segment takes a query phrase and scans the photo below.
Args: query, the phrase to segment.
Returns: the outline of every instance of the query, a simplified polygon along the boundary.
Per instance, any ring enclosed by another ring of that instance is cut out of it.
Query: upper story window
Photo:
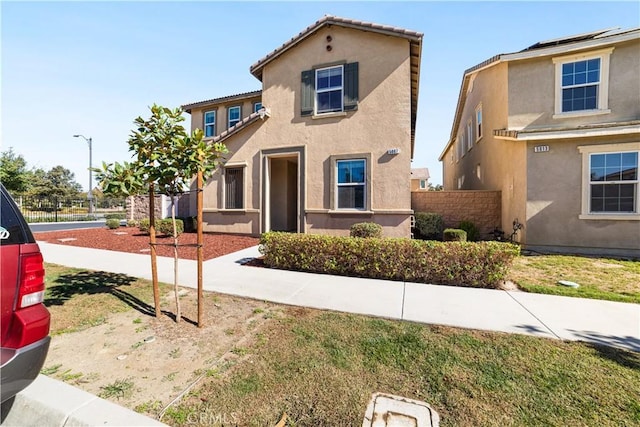
[[[358,99],[358,62],[327,66],[301,72],[301,116],[329,114],[357,109]]]
[[[476,107],[475,115],[476,117],[476,141],[480,140],[482,137],[483,133],[483,125],[482,127],[483,119],[482,106],[481,104]]]
[[[552,59],[556,69],[556,77],[555,112],[556,116],[571,115],[578,115],[608,112],[609,60],[612,48],[584,54],[567,56]]]
[[[365,179],[366,177],[366,159],[353,159],[351,160],[339,160],[336,162],[337,172],[337,209],[365,209],[366,185]]]
[[[208,111],[204,113],[204,131],[205,137],[214,137],[215,135],[216,112],[217,111]]]
[[[425,190],[423,189],[427,189],[427,180],[423,179],[421,179],[419,183],[419,188]]]
[[[253,111],[254,113],[257,112],[262,109],[262,103],[260,102],[255,102],[253,105]]]
[[[640,154],[640,143],[630,143],[593,145],[578,147],[583,157],[582,211],[580,217],[582,219],[623,220],[640,220],[640,191],[638,170]]]
[[[234,126],[240,121],[241,113],[241,107],[239,106],[232,106],[234,107],[229,107],[227,111],[228,115],[228,124],[227,129],[228,129]]]
[[[343,110],[343,68],[341,64],[340,66],[321,69],[316,70],[316,114],[334,112]]]
[[[474,140],[473,139],[473,129],[472,120],[470,119],[467,123],[467,150],[471,150],[472,149]]]

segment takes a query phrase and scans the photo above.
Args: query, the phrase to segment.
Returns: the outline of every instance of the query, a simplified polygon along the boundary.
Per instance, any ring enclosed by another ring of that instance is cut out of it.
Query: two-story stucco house
[[[250,71],[262,84],[261,90],[183,105],[183,109],[191,114],[191,129],[202,128],[208,140],[225,142],[229,152],[223,166],[204,186],[203,226],[205,231],[237,233],[256,235],[270,230],[332,234],[348,234],[351,225],[358,222],[373,221],[383,226],[384,235],[409,237],[411,230],[410,171],[414,145],[422,40],[422,34],[404,29],[330,16],[325,16],[251,66]],[[192,213],[196,203],[192,200]]]
[[[640,29],[606,30],[537,43],[519,52],[498,55],[465,71],[450,138],[440,157],[443,164],[443,181],[445,190],[500,190],[502,195],[502,229],[509,233],[515,220],[524,226],[517,236],[526,248],[545,251],[640,256],[640,187],[638,179],[638,164],[640,153]]]

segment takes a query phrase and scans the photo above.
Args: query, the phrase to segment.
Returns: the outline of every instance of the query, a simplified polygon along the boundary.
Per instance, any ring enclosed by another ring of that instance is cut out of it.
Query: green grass
[[[45,267],[46,277],[46,289],[44,303],[51,313],[51,334],[54,335],[82,330],[105,323],[109,314],[135,309],[144,315],[154,315],[152,286],[150,281],[141,280],[122,274],[77,269],[46,263]],[[165,292],[171,288],[167,285],[160,284],[161,292]]]
[[[238,425],[255,426],[274,425],[285,412],[293,426],[344,426],[361,425],[366,405],[372,393],[382,391],[428,402],[441,415],[441,426],[473,425],[492,426],[515,425],[575,425],[598,426],[636,425],[640,420],[640,406],[637,399],[640,388],[640,354],[611,348],[518,335],[483,332],[384,320],[364,316],[295,309],[262,332],[267,338],[246,349],[246,358],[222,374],[206,378],[191,395],[167,413],[163,421],[173,425],[187,425],[184,414],[213,413],[234,413]]]
[[[118,399],[126,397],[131,395],[133,391],[134,387],[134,383],[131,378],[117,380],[112,383],[102,387],[101,388],[102,391],[99,393],[99,397],[106,399],[114,397]]]
[[[553,255],[544,255],[540,256],[523,256],[516,258],[509,274],[509,278],[523,290],[530,292],[635,303],[640,303],[640,261],[628,261],[612,259],[575,256]],[[567,280],[577,283],[581,286],[576,289],[559,285],[558,280]]]

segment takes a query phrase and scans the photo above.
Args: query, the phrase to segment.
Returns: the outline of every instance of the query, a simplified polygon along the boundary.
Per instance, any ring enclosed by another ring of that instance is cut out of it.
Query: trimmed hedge
[[[122,220],[126,218],[126,213],[109,213],[104,216],[106,220],[113,219],[117,219]]]
[[[467,233],[467,241],[476,241],[480,240],[480,231],[476,225],[470,221],[464,220],[459,223],[457,228],[463,230]]]
[[[424,240],[442,240],[443,237],[444,223],[443,217],[439,214],[426,212],[415,212],[415,237]]]
[[[171,236],[173,236],[173,223],[171,218],[167,218],[156,222],[156,226],[157,230],[157,234],[161,234]],[[178,236],[182,234],[184,230],[184,222],[180,219],[176,219],[176,231]]]
[[[110,229],[118,229],[120,226],[120,220],[115,218],[111,218],[106,220],[106,226]]]
[[[173,226],[171,218],[166,218],[164,219],[156,220],[155,223],[156,235],[164,235],[173,236]],[[143,233],[149,233],[150,229],[150,222],[148,218],[140,219],[138,226],[139,230]],[[184,225],[182,219],[176,219],[176,227],[178,236],[183,233],[184,229]]]
[[[348,276],[434,284],[489,288],[497,288],[505,278],[511,261],[521,252],[518,245],[493,241],[476,243],[468,242],[446,242],[424,241],[401,238],[381,238],[355,239],[350,237],[270,232],[261,236],[260,251],[264,256],[265,265],[273,268]]]
[[[463,242],[467,241],[467,235],[466,231],[461,229],[456,229],[448,228],[444,230],[443,235],[443,240],[448,242],[453,241]]]
[[[350,237],[373,238],[378,238],[382,237],[382,226],[376,223],[370,222],[364,222],[358,223],[352,225],[350,229]]]

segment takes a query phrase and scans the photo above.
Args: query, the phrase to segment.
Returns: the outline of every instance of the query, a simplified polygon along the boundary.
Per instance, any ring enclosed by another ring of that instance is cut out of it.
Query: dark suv
[[[1,338],[1,402],[6,401],[25,388],[38,376],[46,358],[50,341],[49,333],[50,323],[50,315],[43,303],[45,290],[45,274],[42,254],[26,222],[15,203],[2,184],[0,184],[0,256],[1,316],[0,320]]]

